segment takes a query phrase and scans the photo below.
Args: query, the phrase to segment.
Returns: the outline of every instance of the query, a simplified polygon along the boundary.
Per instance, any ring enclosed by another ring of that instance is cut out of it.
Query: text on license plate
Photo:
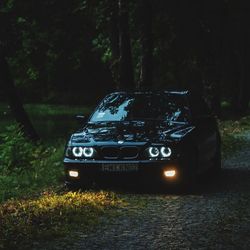
[[[138,164],[133,164],[129,163],[125,164],[117,164],[111,163],[109,164],[102,164],[102,171],[109,172],[131,172],[138,171]]]

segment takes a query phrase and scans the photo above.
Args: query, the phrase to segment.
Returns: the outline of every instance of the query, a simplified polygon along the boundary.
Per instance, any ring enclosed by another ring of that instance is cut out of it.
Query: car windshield
[[[102,101],[93,114],[90,119],[90,122],[113,121],[141,120],[163,120],[171,122],[187,122],[189,119],[189,109],[187,106],[185,97],[181,95],[171,94],[132,94],[116,93],[108,96]]]

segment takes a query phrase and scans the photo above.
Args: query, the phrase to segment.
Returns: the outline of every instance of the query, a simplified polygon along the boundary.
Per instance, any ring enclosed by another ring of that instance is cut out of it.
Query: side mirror
[[[77,116],[75,117],[79,124],[82,125],[86,123],[88,119],[88,116],[79,115],[75,115]]]

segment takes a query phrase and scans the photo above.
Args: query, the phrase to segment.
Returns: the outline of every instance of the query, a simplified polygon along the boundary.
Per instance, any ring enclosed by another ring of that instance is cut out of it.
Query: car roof
[[[127,91],[129,92],[124,91],[120,91],[111,93],[112,94],[120,94],[137,95],[142,95],[146,94],[144,95],[150,94],[154,95],[155,94],[162,94],[179,95],[188,95],[189,93],[190,92],[186,90],[180,91],[171,90],[166,90],[164,91]]]

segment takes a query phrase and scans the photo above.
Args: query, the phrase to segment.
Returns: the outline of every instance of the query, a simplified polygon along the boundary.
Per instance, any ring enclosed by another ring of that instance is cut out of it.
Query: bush
[[[29,170],[34,165],[36,161],[44,157],[45,152],[40,145],[33,145],[30,141],[25,138],[21,129],[19,125],[15,124],[7,127],[5,132],[0,135],[0,172],[7,174],[11,172],[21,172],[25,170]]]
[[[5,201],[10,198],[17,197],[28,197],[50,186],[58,186],[62,181],[63,177],[62,154],[63,156],[64,144],[60,141],[54,142],[52,147],[41,143],[35,145],[25,138],[19,126],[13,125],[7,128],[5,132],[0,135],[0,203]]]

